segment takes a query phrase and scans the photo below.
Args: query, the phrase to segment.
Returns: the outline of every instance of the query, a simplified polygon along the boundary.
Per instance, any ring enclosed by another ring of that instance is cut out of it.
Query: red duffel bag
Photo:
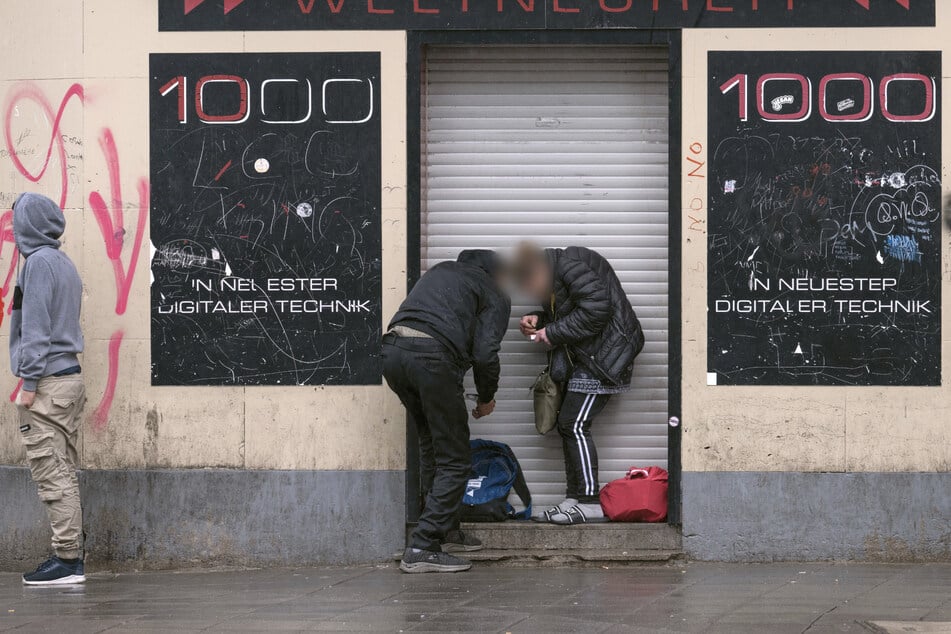
[[[666,470],[652,465],[646,469],[632,467],[624,478],[612,481],[603,488],[600,494],[600,501],[606,516],[616,522],[663,522],[667,519],[668,502],[667,498],[668,486],[668,474]]]

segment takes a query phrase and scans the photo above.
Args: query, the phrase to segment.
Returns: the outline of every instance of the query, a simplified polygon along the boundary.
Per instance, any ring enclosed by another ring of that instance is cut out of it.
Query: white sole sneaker
[[[29,586],[43,586],[66,585],[76,585],[85,583],[86,579],[85,575],[73,575],[64,577],[52,580],[40,581],[28,581],[23,578],[23,584]]]
[[[460,565],[452,565],[436,564],[428,562],[406,563],[401,561],[400,570],[409,574],[434,573],[452,573],[468,571],[472,567],[471,563]]]
[[[476,552],[484,549],[484,544],[474,545],[451,544],[442,544],[442,551],[446,553],[469,552]]]

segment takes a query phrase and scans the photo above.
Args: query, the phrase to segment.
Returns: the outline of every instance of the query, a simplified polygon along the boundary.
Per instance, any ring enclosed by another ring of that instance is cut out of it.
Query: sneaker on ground
[[[74,562],[68,562],[54,556],[42,564],[34,571],[23,575],[23,584],[28,585],[59,585],[80,584],[85,582],[84,565],[81,559]]]
[[[448,573],[465,571],[471,569],[472,563],[444,552],[423,550],[412,548],[406,548],[399,568],[404,572],[412,574],[423,573]]]
[[[456,530],[448,532],[442,546],[442,550],[447,553],[460,552],[475,552],[483,549],[483,544],[479,539],[460,530]]]

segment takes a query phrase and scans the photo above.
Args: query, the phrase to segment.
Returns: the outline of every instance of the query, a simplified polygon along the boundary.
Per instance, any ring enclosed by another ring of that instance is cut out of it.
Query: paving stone
[[[627,634],[702,633],[756,634],[906,632],[929,634],[951,631],[942,621],[951,621],[951,601],[945,589],[951,584],[951,565],[850,565],[814,564],[734,565],[681,562],[634,568],[503,568],[477,565],[471,572],[457,575],[403,575],[395,566],[296,570],[231,570],[204,572],[92,575],[85,586],[66,588],[23,588],[18,575],[0,574],[0,632],[62,632],[66,622],[70,632],[258,632],[508,632],[512,634],[570,632]]]

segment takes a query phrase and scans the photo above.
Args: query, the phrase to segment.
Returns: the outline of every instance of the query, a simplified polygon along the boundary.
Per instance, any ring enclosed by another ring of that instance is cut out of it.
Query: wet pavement
[[[269,570],[91,575],[86,585],[74,588],[24,588],[16,575],[0,574],[0,631],[35,632],[360,632],[561,632],[651,634],[663,632],[782,633],[881,632],[949,632],[951,625],[935,625],[951,621],[951,565],[864,565],[796,564],[742,565],[688,563],[654,567],[606,568],[521,568],[477,567],[472,572],[454,575],[404,575],[391,566],[338,569]]]

